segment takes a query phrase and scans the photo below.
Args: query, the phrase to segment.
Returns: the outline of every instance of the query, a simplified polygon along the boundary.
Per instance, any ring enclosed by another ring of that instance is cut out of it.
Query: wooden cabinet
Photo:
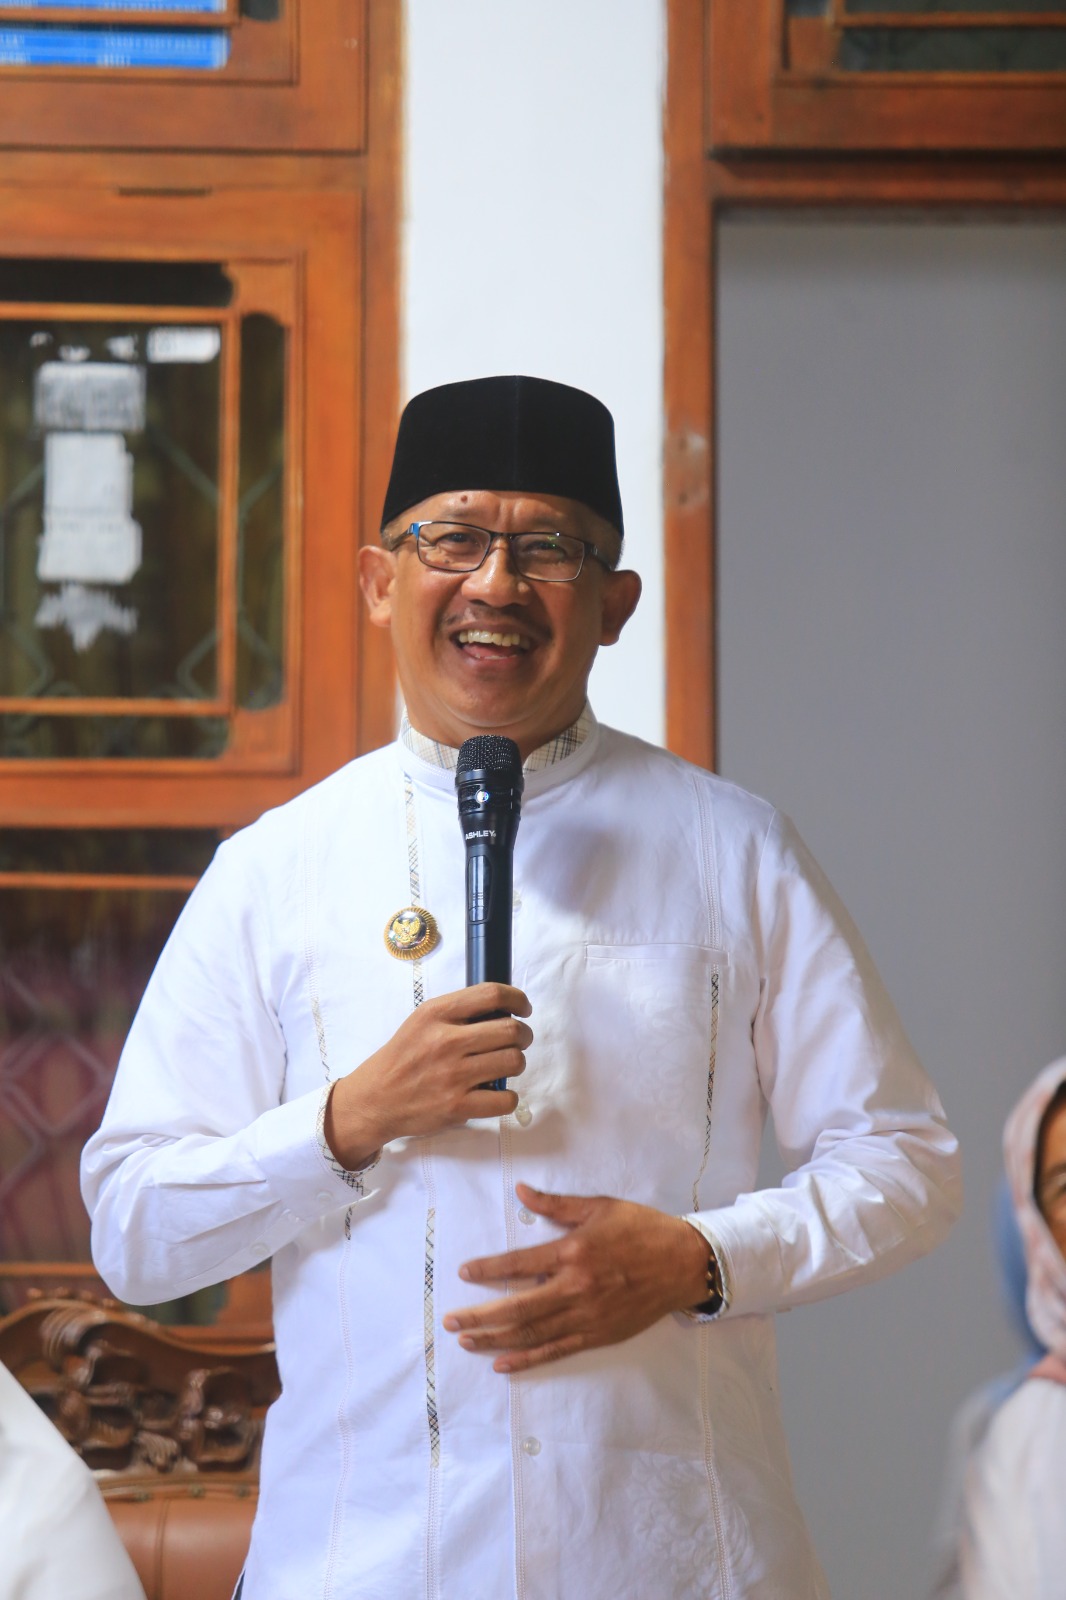
[[[386,638],[364,626],[354,558],[360,541],[375,537],[398,409],[399,9],[388,0],[192,0],[187,15],[109,10],[106,28],[197,31],[219,44],[225,66],[190,70],[0,64],[0,519],[0,1312],[21,1303],[29,1287],[94,1283],[76,1175],[81,1145],[99,1121],[126,1031],[157,953],[220,839],[392,734],[395,695]],[[101,29],[102,10],[89,5],[0,7],[0,55],[25,29]],[[226,1289],[170,1309],[179,1320],[210,1320],[226,1308]]]

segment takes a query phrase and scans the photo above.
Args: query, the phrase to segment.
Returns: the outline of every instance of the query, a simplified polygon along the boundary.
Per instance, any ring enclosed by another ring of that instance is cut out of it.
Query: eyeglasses
[[[551,530],[503,534],[465,523],[433,520],[413,523],[390,548],[394,549],[408,536],[414,537],[418,559],[431,570],[463,573],[475,571],[485,562],[493,543],[505,538],[515,568],[520,575],[538,582],[571,582],[580,575],[587,554],[611,571],[613,565],[608,556],[594,545],[574,536]]]

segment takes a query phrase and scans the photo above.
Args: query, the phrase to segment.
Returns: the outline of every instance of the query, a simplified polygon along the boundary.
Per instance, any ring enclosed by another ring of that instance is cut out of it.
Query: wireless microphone
[[[471,986],[488,981],[511,983],[513,859],[524,782],[520,752],[514,741],[500,735],[480,735],[467,740],[460,748],[455,778],[459,817],[466,853],[466,985]],[[506,1079],[496,1079],[483,1087],[505,1089]]]

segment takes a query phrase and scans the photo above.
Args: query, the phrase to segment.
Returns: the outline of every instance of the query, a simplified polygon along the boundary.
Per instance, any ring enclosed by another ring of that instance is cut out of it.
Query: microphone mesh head
[[[522,761],[517,744],[509,738],[498,735],[480,735],[466,740],[460,748],[457,765],[457,774],[472,771],[487,771],[521,775]]]

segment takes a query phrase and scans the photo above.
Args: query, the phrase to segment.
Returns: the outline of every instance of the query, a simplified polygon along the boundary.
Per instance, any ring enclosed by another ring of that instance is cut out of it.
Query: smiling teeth
[[[525,650],[529,650],[529,643],[516,633],[503,633],[469,629],[461,631],[458,635],[458,639],[461,644],[486,644],[504,648],[515,647]]]

